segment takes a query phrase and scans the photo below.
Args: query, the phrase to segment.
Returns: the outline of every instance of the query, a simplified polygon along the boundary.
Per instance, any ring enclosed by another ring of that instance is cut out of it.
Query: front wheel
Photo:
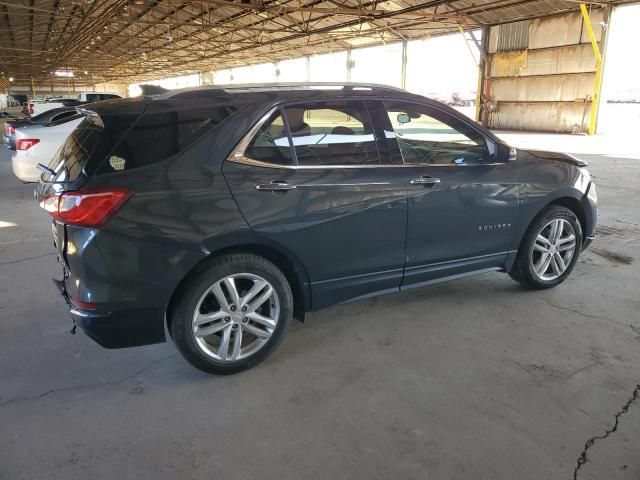
[[[510,276],[525,286],[536,289],[542,289],[551,288],[563,282],[572,271],[579,256],[582,244],[582,231],[580,223],[575,214],[570,210],[561,206],[550,206],[536,218],[526,233],[519,250]]]
[[[195,367],[209,373],[231,374],[253,367],[273,352],[283,338],[292,318],[293,304],[291,289],[283,273],[270,261],[252,254],[230,254],[216,258],[194,275],[181,289],[171,315],[171,330],[174,341],[182,355]]]

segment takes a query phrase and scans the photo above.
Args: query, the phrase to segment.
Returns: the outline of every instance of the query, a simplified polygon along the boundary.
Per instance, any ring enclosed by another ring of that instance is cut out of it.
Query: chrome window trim
[[[450,167],[457,168],[461,167],[494,166],[505,165],[507,162],[478,163],[470,164],[431,164],[425,163],[415,164],[384,164],[384,163],[373,165],[368,164],[352,165],[285,165],[266,162],[250,158],[245,155],[245,151],[257,133],[273,114],[280,109],[280,104],[269,109],[253,126],[242,138],[225,161],[266,168],[278,169],[301,170],[338,169],[361,169],[384,168],[418,168],[441,167]],[[295,148],[290,145],[290,148]]]
[[[441,167],[456,167],[494,166],[507,165],[503,162],[467,164],[403,164],[355,165],[282,165],[265,162],[253,159],[242,154],[238,156],[234,155],[228,157],[227,160],[236,163],[266,168],[299,170],[314,170],[331,168],[332,169],[361,169],[384,168],[418,168]]]
[[[267,111],[242,138],[227,158],[227,160],[234,161],[233,159],[244,158],[244,152],[254,137],[264,124],[280,107],[276,106]],[[259,162],[269,165],[278,165],[276,164],[271,164],[267,162]]]

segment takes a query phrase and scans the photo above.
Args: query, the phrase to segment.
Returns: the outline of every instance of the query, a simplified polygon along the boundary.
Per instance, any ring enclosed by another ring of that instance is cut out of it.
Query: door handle
[[[291,185],[284,181],[275,180],[267,184],[259,184],[255,186],[255,189],[259,191],[282,192],[287,192],[287,191],[296,189],[296,185]]]
[[[411,180],[409,184],[416,185],[433,185],[441,182],[440,178],[436,178],[429,176],[421,176],[419,177]]]

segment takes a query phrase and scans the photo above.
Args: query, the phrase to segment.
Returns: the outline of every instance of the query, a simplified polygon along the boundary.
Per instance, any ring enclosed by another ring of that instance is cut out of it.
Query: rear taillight
[[[32,147],[40,142],[40,140],[38,139],[19,139],[16,143],[16,149],[19,150],[24,151],[28,150]]]
[[[64,223],[87,227],[96,227],[102,225],[113,216],[116,212],[133,194],[132,190],[115,188],[113,189],[84,190],[69,192],[47,196],[41,203],[41,207],[51,214],[54,218]]]
[[[74,299],[70,297],[71,302],[77,307],[84,310],[92,310],[96,308],[98,304],[91,302],[84,302]]]
[[[5,125],[5,135],[10,136],[14,135],[15,133],[15,127],[9,125]]]
[[[34,105],[33,103],[29,103],[28,106],[28,110],[30,115],[33,115],[34,113]]]

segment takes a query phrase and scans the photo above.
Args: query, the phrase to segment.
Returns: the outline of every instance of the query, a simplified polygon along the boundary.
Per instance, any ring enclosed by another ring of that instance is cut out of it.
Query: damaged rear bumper
[[[151,308],[133,308],[129,307],[122,311],[115,305],[113,310],[105,309],[103,305],[99,309],[91,310],[83,309],[74,304],[66,290],[64,281],[53,279],[54,282],[68,306],[70,314],[75,326],[79,327],[84,333],[100,345],[106,348],[114,349],[161,343],[166,340],[163,330],[149,328],[157,318],[163,314],[162,310]]]

